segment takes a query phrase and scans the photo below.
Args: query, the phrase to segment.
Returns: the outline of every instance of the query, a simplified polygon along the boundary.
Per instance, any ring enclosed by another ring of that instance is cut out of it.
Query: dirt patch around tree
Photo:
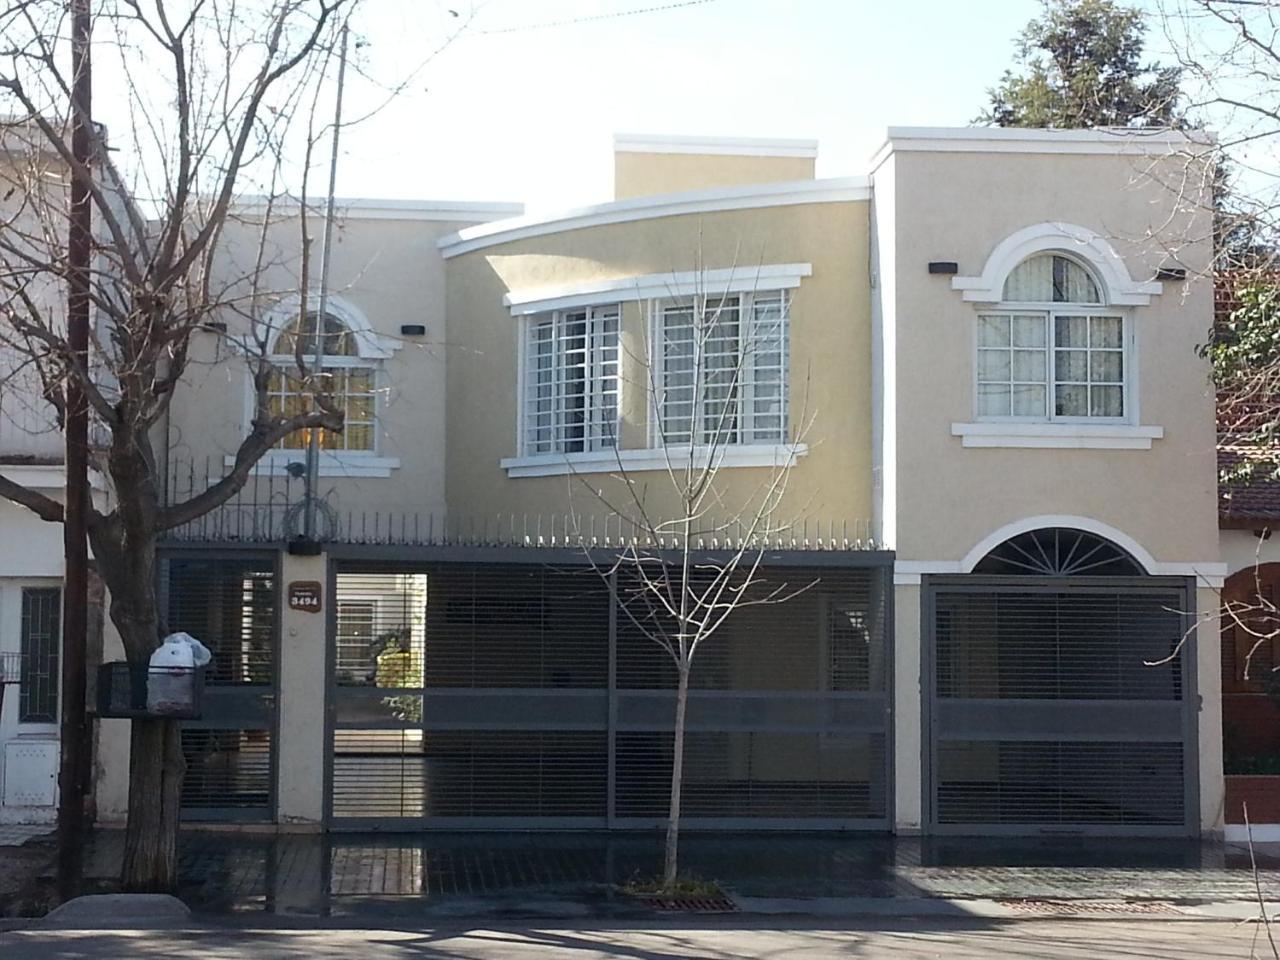
[[[56,892],[52,877],[56,848],[54,838],[49,836],[31,839],[18,846],[0,846],[0,918],[41,917],[57,903]]]

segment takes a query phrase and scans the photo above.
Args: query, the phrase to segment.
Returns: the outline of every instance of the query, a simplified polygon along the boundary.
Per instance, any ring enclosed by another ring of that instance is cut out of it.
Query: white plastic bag
[[[185,633],[175,633],[166,637],[159,648],[153,652],[149,662],[147,690],[147,713],[159,715],[180,715],[190,713],[195,707],[195,668],[210,663],[211,652],[195,638]]]

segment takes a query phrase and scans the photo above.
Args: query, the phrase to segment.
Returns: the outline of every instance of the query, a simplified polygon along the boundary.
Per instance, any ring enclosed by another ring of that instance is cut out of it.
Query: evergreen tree
[[[1176,126],[1181,122],[1179,69],[1142,62],[1146,27],[1140,10],[1118,5],[1112,0],[1043,0],[1043,13],[1026,27],[1019,38],[1017,60],[1020,72],[1006,71],[998,86],[989,90],[990,104],[978,120],[995,126],[1057,128]]]

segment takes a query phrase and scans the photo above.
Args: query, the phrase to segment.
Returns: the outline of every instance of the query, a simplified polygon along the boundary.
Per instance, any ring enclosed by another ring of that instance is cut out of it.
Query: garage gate
[[[1194,835],[1198,832],[1194,669],[1194,590],[1186,579],[1148,577],[1134,560],[1112,543],[1079,530],[1049,529],[1023,534],[994,549],[968,577],[930,578],[924,590],[924,620],[930,633],[926,644],[927,816],[932,832],[969,834],[1090,833],[1122,835]]]
[[[554,568],[545,562],[386,564],[342,560],[334,563],[327,820],[331,829],[481,828],[490,829],[646,827],[663,822],[668,800],[676,675],[665,654],[637,629],[608,583],[582,560]],[[888,568],[887,557],[875,568],[789,566],[765,572],[771,587],[785,583],[804,590],[784,603],[735,612],[695,658],[686,739],[683,808],[687,827],[888,829]]]

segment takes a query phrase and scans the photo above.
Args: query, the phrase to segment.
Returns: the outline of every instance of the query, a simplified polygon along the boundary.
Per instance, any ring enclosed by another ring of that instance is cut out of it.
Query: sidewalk
[[[690,874],[719,882],[739,912],[832,915],[842,913],[945,916],[959,904],[993,904],[985,910],[995,917],[1072,914],[1203,916],[1215,904],[1219,915],[1241,917],[1256,913],[1256,892],[1246,850],[1194,842],[1139,840],[911,840],[862,835],[698,834],[682,838],[682,868]],[[260,912],[280,916],[446,919],[467,916],[638,918],[654,913],[615,889],[630,878],[655,876],[661,859],[657,835],[551,834],[409,834],[257,835],[227,831],[187,831],[182,838],[179,894],[199,915],[212,916]],[[119,869],[123,835],[104,831],[94,835],[87,860],[90,874],[109,878]],[[1268,898],[1280,898],[1280,857],[1273,850],[1259,850],[1259,879]]]

